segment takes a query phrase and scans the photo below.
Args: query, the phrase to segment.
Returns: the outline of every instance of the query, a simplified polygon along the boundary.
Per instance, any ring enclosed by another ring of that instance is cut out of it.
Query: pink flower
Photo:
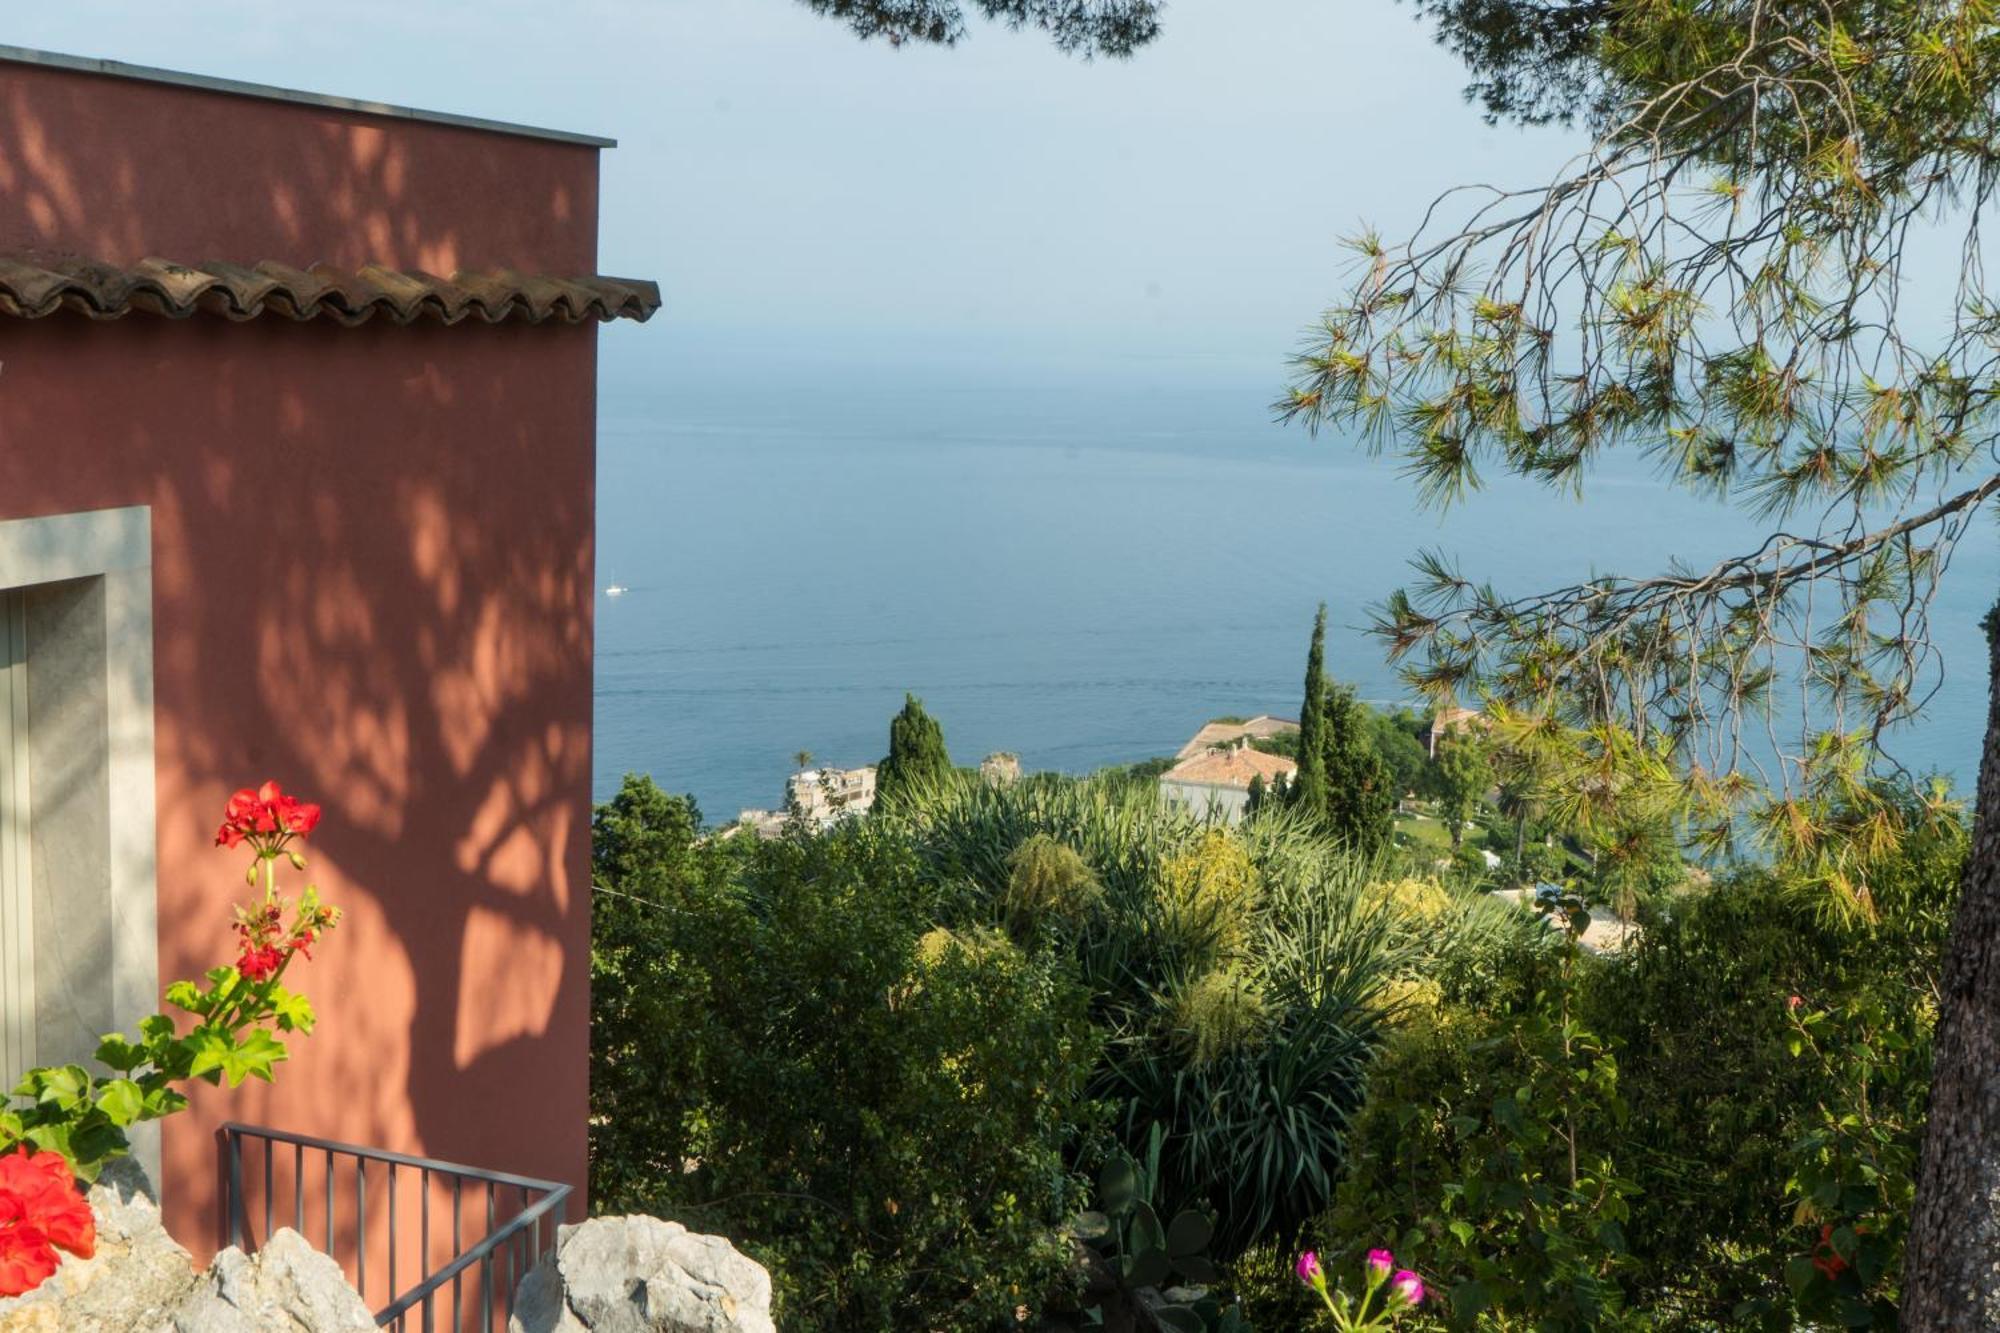
[[[1385,1249],[1376,1248],[1369,1251],[1365,1259],[1365,1269],[1370,1283],[1378,1283],[1387,1278],[1396,1265],[1392,1253]]]
[[[1796,1011],[1804,1004],[1802,996],[1794,994],[1787,999],[1787,1008],[1791,1011]]]
[[[1393,1296],[1399,1298],[1409,1306],[1414,1307],[1421,1304],[1426,1294],[1425,1287],[1418,1275],[1409,1270],[1400,1270],[1390,1279],[1390,1289]]]
[[[1323,1282],[1323,1273],[1316,1252],[1306,1251],[1300,1255],[1295,1265],[1295,1270],[1299,1278],[1307,1284],[1317,1286]]]

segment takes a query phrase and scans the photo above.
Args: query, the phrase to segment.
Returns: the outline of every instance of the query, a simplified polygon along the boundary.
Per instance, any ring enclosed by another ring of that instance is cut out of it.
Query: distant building
[[[863,814],[871,809],[875,799],[877,770],[873,765],[852,769],[807,769],[794,774],[787,780],[786,805],[788,810],[807,822],[823,828],[846,816]]]
[[[1008,752],[995,752],[985,757],[981,762],[979,770],[981,778],[987,785],[997,787],[1008,786],[1019,781],[1022,775],[1022,767],[1018,756]]]
[[[1275,736],[1296,733],[1299,729],[1298,721],[1266,715],[1260,715],[1239,721],[1212,721],[1204,725],[1175,756],[1177,760],[1185,760],[1215,749],[1235,746],[1242,742],[1268,739]]]
[[[1238,823],[1245,811],[1252,780],[1261,777],[1267,789],[1292,780],[1298,769],[1293,759],[1257,751],[1245,737],[1233,746],[1219,749],[1204,749],[1180,761],[1158,779],[1162,807],[1184,809],[1202,817],[1226,824]]]
[[[726,829],[722,830],[719,836],[726,838],[747,831],[762,839],[771,840],[780,836],[789,820],[788,816],[783,813],[760,809],[744,809],[739,812],[736,822]]]
[[[1480,710],[1447,705],[1436,712],[1422,737],[1429,758],[1436,759],[1438,745],[1448,736],[1472,728],[1485,727],[1487,719]]]

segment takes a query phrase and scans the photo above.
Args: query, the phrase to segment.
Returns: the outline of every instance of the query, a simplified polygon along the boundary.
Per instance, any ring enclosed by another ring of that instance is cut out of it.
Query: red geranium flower
[[[283,953],[272,945],[259,948],[253,947],[245,949],[239,957],[236,970],[251,983],[260,983],[275,974],[283,960]]]
[[[54,1152],[29,1153],[25,1145],[0,1158],[0,1296],[18,1295],[38,1285],[56,1271],[59,1247],[85,1259],[93,1256],[95,1245],[94,1219],[88,1204],[78,1192],[66,1159]]]
[[[267,781],[258,789],[243,788],[234,793],[226,803],[224,817],[215,838],[216,845],[233,848],[248,840],[262,851],[275,851],[292,837],[303,837],[311,833],[321,818],[321,807],[285,793],[276,781]]]
[[[56,1271],[59,1257],[44,1232],[27,1219],[25,1210],[18,1200],[0,1194],[0,1297],[20,1295],[38,1286]]]

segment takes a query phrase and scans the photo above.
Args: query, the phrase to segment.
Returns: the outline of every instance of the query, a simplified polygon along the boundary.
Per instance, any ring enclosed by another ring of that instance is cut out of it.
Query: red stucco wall
[[[347,920],[299,980],[321,1010],[321,1030],[297,1042],[274,1088],[204,1089],[165,1130],[163,1183],[170,1227],[197,1250],[216,1237],[216,1125],[230,1118],[583,1184],[585,1161],[595,331],[570,327],[294,324],[132,316],[106,324],[63,313],[38,322],[0,321],[0,519],[143,503],[153,507],[161,981],[195,974],[227,956],[229,905],[245,892],[239,858],[209,845],[222,801],[233,787],[273,776],[327,807],[310,851],[315,879]],[[128,261],[143,257],[520,269],[573,276],[595,271],[596,150],[584,147],[0,63],[0,246]]]

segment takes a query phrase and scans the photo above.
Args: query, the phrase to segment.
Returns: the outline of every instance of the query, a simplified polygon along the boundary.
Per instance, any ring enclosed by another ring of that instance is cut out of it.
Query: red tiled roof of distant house
[[[1455,706],[1445,706],[1436,712],[1422,738],[1428,752],[1435,758],[1437,743],[1447,736],[1473,727],[1484,726],[1486,722],[1485,716],[1480,710]]]
[[[1247,789],[1254,778],[1261,776],[1268,785],[1280,778],[1288,780],[1297,772],[1297,763],[1292,759],[1242,747],[1208,751],[1184,760],[1162,775],[1161,782],[1205,785]]]
[[[1265,715],[1260,715],[1240,722],[1211,721],[1203,726],[1188,743],[1177,752],[1176,759],[1186,759],[1217,747],[1229,745],[1246,738],[1255,740],[1298,731],[1298,723],[1294,720]]]

